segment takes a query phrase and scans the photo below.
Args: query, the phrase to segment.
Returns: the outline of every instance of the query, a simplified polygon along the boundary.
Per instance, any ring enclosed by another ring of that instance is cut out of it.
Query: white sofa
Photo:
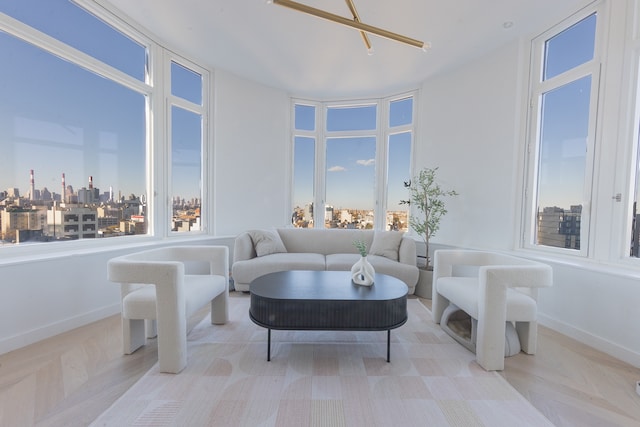
[[[368,249],[368,259],[377,273],[385,274],[402,280],[409,287],[409,294],[413,294],[419,275],[416,263],[416,245],[414,240],[400,232],[392,231],[385,232],[370,230],[340,229],[312,229],[279,228],[268,230],[251,230],[240,234],[235,238],[232,272],[235,290],[248,292],[251,281],[262,275],[274,272],[292,270],[323,270],[348,271],[361,256],[353,243],[356,239],[364,241]]]
[[[486,370],[504,370],[506,322],[513,322],[523,351],[529,354],[536,353],[537,337],[537,302],[538,288],[552,286],[552,269],[549,265],[504,254],[483,251],[461,250],[436,250],[434,256],[434,265],[432,295],[432,313],[434,322],[442,323],[446,308],[453,304],[468,314],[473,319],[471,336],[475,337],[476,361]]]

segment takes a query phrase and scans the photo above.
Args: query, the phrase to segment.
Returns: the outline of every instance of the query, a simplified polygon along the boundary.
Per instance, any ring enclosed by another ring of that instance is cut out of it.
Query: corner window
[[[207,71],[167,51],[90,1],[48,0],[9,0],[0,3],[0,51],[6,60],[0,68],[0,138],[3,154],[0,158],[0,246],[7,248],[29,244],[93,239],[103,244],[115,237],[168,236],[171,231],[194,231],[206,229],[202,223],[203,153],[206,149],[208,77]],[[152,220],[170,218],[171,228],[166,221]]]
[[[415,94],[386,99],[340,104],[294,101],[293,108],[293,203],[292,224],[297,227],[309,227],[407,230],[407,212],[399,203],[406,192],[403,184],[410,178],[410,164],[413,136],[413,108]]]

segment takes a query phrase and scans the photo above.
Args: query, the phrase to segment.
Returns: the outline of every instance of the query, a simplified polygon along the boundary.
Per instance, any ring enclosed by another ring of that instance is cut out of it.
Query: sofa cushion
[[[403,236],[403,232],[393,231],[376,231],[368,254],[382,256],[388,258],[394,261],[398,261],[398,251]]]
[[[233,280],[239,283],[248,284],[256,278],[265,274],[282,271],[293,270],[325,270],[325,256],[320,254],[306,253],[277,253],[247,260],[234,262],[232,269]]]
[[[277,230],[281,238],[284,245],[289,253],[316,253],[325,255],[339,253],[347,253],[358,254],[356,247],[352,244],[356,240],[360,240],[364,241],[367,247],[370,247],[374,235],[373,230],[341,229],[307,229],[285,228],[278,228]]]
[[[343,253],[334,254],[326,255],[326,270],[331,271],[349,271],[356,262],[361,258],[360,254]]]
[[[257,256],[259,257],[276,253],[285,253],[287,251],[278,233],[274,230],[250,230],[248,232],[253,242]]]
[[[371,265],[373,266],[376,273],[388,275],[403,281],[406,284],[415,284],[418,279],[419,273],[418,269],[414,266],[400,263],[381,256],[373,255],[368,255],[367,258]],[[326,256],[326,269],[330,271],[349,271],[353,265],[361,256],[357,254],[341,253],[343,254],[331,254]],[[415,285],[409,286],[411,294],[413,292]]]

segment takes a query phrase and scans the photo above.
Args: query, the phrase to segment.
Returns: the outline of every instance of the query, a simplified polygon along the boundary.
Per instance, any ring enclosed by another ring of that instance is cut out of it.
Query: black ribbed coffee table
[[[390,331],[401,326],[407,321],[407,295],[408,289],[405,282],[390,276],[375,273],[374,284],[369,287],[353,284],[349,271],[285,271],[263,275],[250,283],[250,317],[253,322],[268,329],[268,339],[267,360],[270,361],[271,330],[314,330],[387,331],[387,362],[390,362]]]

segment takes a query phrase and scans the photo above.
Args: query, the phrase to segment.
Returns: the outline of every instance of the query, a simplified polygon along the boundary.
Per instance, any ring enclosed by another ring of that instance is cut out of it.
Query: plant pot
[[[433,270],[420,268],[419,271],[419,278],[415,288],[414,294],[420,297],[427,299],[432,299],[432,290]]]

